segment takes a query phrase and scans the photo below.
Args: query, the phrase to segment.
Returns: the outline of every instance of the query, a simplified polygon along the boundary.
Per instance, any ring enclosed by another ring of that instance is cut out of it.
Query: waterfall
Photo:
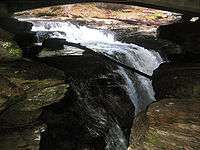
[[[113,43],[114,41],[114,37],[112,33],[111,32],[109,33],[104,30],[98,30],[89,28],[85,26],[80,26],[73,24],[69,22],[64,22],[46,21],[38,21],[36,20],[31,22],[35,25],[32,27],[32,31],[42,31],[37,33],[40,34],[41,34],[45,32],[51,32],[51,37],[61,38],[65,38],[67,41],[77,43],[98,42],[103,42],[108,43],[106,42]]]
[[[132,44],[123,43],[115,40],[115,33],[110,31],[93,29],[85,26],[80,26],[73,24],[69,22],[60,22],[56,21],[32,19],[28,18],[30,19],[24,20],[33,23],[32,31],[37,31],[38,42],[42,42],[46,38],[50,37],[57,38],[63,38],[70,42],[79,43],[82,45],[101,53],[105,53],[110,56],[127,65],[143,72],[149,75],[152,75],[154,70],[160,65],[163,61],[160,55],[156,52],[152,50],[148,50],[142,47]],[[118,65],[118,69],[114,71],[119,74],[123,78],[124,82],[124,88],[131,100],[135,107],[135,115],[144,110],[151,103],[155,100],[154,95],[152,84],[150,80],[142,76],[132,72],[119,66]],[[127,149],[128,144],[127,140],[124,136],[122,131],[118,125],[111,128],[106,136],[107,147],[104,149],[109,150],[123,150]],[[70,51],[66,47],[66,53]]]
[[[70,42],[79,43],[90,48],[95,50],[99,52],[105,53],[125,64],[135,68],[149,75],[153,75],[153,70],[157,68],[163,61],[160,55],[156,52],[152,50],[148,50],[142,47],[132,44],[123,43],[115,40],[115,33],[110,31],[93,29],[85,26],[79,26],[75,24],[68,22],[55,21],[34,19],[22,19],[33,23],[32,31],[37,31],[37,34],[39,42],[42,42],[43,38],[45,38],[45,35],[50,37],[57,38],[63,38]],[[125,82],[125,87],[128,94],[135,107],[135,114],[145,109],[149,104],[155,100],[152,85],[150,80],[142,76],[133,73],[119,66],[117,72],[121,75]]]

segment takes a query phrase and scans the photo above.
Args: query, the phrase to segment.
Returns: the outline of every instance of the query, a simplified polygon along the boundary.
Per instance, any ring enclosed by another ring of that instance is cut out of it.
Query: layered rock
[[[147,113],[149,125],[149,129],[145,137],[144,146],[145,149],[152,149],[156,150],[165,149],[175,150],[180,149],[188,149],[195,150],[200,149],[200,144],[199,146],[200,138],[200,115],[199,111],[200,107],[200,99],[198,98],[192,98],[194,99],[189,98],[179,99],[172,98],[170,99],[164,99],[158,102],[151,105]]]
[[[16,126],[20,125],[21,126],[34,122],[38,118],[41,113],[41,108],[45,106],[49,105],[58,101],[63,97],[68,86],[64,83],[65,77],[62,71],[60,71],[51,67],[46,66],[46,65],[34,62],[22,60],[18,60],[20,61],[16,61],[8,63],[1,63],[0,67],[1,81],[1,95],[1,114],[0,116],[1,126]]]
[[[40,117],[42,112],[43,108],[53,103],[60,101],[64,96],[67,90],[68,86],[65,82],[65,76],[63,72],[59,70],[40,63],[22,59],[24,51],[20,49],[31,45],[35,38],[32,33],[22,33],[23,27],[18,27],[17,24],[13,30],[11,26],[16,24],[11,24],[7,26],[5,22],[0,22],[1,26],[4,23],[3,27],[11,32],[4,30],[0,28],[0,149],[7,150],[16,149],[25,150],[29,149],[34,150],[39,150],[40,138],[42,131],[45,131],[46,125],[41,123]],[[14,23],[17,23],[21,25],[20,22],[14,21]],[[20,30],[16,31],[17,27]],[[15,33],[13,34],[9,32]]]
[[[156,93],[157,100],[161,100],[158,102],[156,102],[150,105],[147,111],[143,113],[136,117],[134,121],[130,141],[130,149],[139,149],[137,150],[145,149],[149,150],[154,149],[156,150],[165,149],[175,150],[180,149],[188,149],[195,150],[200,148],[199,144],[200,140],[199,136],[200,134],[200,115],[199,111],[200,107],[200,93],[199,86],[200,80],[199,76],[200,70],[199,63],[189,63],[183,64],[172,63],[170,64],[164,64],[159,67],[154,73],[153,83]],[[137,129],[141,127],[143,129],[142,131]]]

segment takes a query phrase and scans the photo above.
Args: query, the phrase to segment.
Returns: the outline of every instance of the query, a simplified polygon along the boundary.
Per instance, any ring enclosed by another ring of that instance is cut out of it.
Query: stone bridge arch
[[[9,12],[16,12],[31,9],[43,7],[58,5],[62,5],[78,3],[95,2],[99,2],[114,3],[131,5],[135,5],[147,7],[160,9],[163,10],[168,10],[183,13],[187,14],[191,14],[195,16],[200,15],[200,0],[61,0],[57,1],[53,0],[20,0],[16,1],[12,0],[4,0],[0,2],[2,4],[7,8]]]

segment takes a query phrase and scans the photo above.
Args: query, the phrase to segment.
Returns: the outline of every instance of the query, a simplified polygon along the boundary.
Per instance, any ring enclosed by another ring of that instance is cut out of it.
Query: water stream
[[[163,61],[159,54],[152,50],[148,50],[142,47],[132,44],[123,43],[119,41],[115,40],[115,33],[110,31],[93,29],[85,26],[81,26],[67,22],[63,22],[48,20],[43,20],[30,18],[28,19],[20,19],[33,23],[32,31],[37,32],[38,43],[41,43],[44,39],[49,37],[66,39],[66,41],[70,42],[79,43],[98,52],[105,53],[110,56],[127,65],[135,68],[149,75],[153,75],[153,70],[157,68]],[[127,94],[134,105],[135,109],[135,115],[144,110],[151,102],[155,101],[153,88],[150,80],[142,76],[132,72],[119,66],[118,65],[118,70],[113,70],[122,77],[124,81],[124,88]],[[107,150],[126,150],[128,145],[127,140],[123,134],[122,130],[117,124],[111,128],[105,138],[107,145],[105,148]],[[72,52],[69,50],[73,49],[66,46],[63,53],[65,55],[71,54],[76,55],[81,53],[78,52]],[[74,50],[77,51],[77,49]]]
[[[32,31],[37,31],[38,42],[42,42],[46,36],[57,38],[63,38],[70,42],[79,43],[82,45],[86,46],[99,52],[105,53],[125,64],[135,68],[149,75],[153,75],[153,70],[157,68],[163,61],[160,55],[156,52],[152,50],[148,50],[142,47],[132,44],[123,43],[119,41],[115,40],[115,33],[110,31],[89,28],[85,26],[81,26],[67,22],[63,22],[46,20],[42,20],[34,18],[30,19],[20,19],[33,23]],[[117,71],[123,78],[126,83],[125,86],[127,92],[131,100],[135,107],[135,114],[145,109],[149,104],[155,100],[152,85],[150,80],[142,76],[133,73],[119,66]],[[69,52],[66,46],[66,53],[70,53]]]

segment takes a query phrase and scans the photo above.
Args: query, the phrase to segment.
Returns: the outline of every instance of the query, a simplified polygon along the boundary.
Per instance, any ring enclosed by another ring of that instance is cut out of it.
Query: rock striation
[[[200,107],[200,75],[199,77],[200,70],[199,63],[186,63],[176,64],[178,63],[162,64],[154,73],[153,83],[156,92],[156,96],[159,101],[154,103],[150,105],[146,112],[142,113],[134,120],[130,142],[129,150],[136,149],[141,150],[145,149],[148,150],[152,150],[171,149],[169,150],[185,149],[196,150],[200,148],[199,141],[200,143],[200,115],[199,111]],[[137,130],[140,126],[143,130]]]

